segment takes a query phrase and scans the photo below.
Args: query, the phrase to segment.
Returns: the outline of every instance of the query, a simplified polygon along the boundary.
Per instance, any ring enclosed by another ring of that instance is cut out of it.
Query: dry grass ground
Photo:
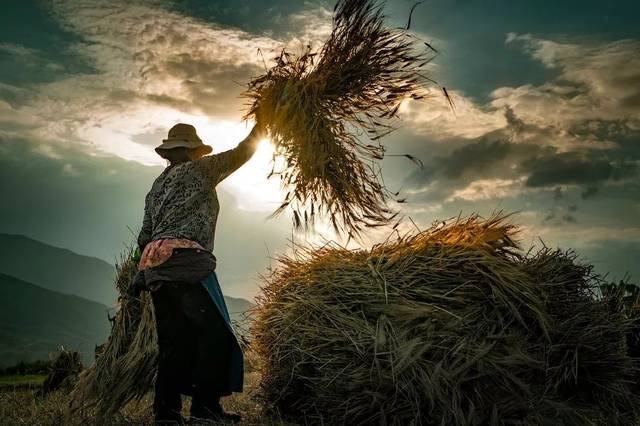
[[[38,386],[26,387],[22,386],[10,387],[0,388],[0,425],[6,426],[19,425],[40,425],[44,426],[63,425],[87,425],[96,424],[95,420],[88,414],[69,417],[65,414],[68,403],[68,396],[66,392],[62,391],[55,392],[44,398],[37,396]],[[267,418],[263,416],[262,407],[256,396],[259,379],[258,373],[248,372],[245,377],[245,392],[241,394],[236,394],[223,400],[223,405],[227,411],[239,413],[244,417],[240,425],[291,425],[274,418]],[[113,425],[153,425],[153,419],[151,407],[151,394],[138,403],[131,403],[116,416],[111,419],[108,424]],[[187,399],[184,409],[184,415],[188,416],[189,402]],[[198,424],[214,424],[212,423],[194,423]]]

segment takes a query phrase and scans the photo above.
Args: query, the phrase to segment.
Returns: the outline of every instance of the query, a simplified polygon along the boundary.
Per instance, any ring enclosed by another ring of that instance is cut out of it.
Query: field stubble
[[[23,425],[40,425],[44,426],[63,425],[87,425],[96,424],[94,417],[88,414],[79,413],[69,417],[66,412],[69,400],[67,392],[63,390],[54,392],[44,398],[37,396],[38,387],[7,387],[0,389],[0,424],[4,426]],[[264,417],[262,407],[254,397],[259,381],[259,375],[255,372],[248,372],[245,376],[245,392],[223,399],[222,403],[225,409],[230,412],[240,413],[244,419],[239,425],[277,425],[281,426],[292,425],[273,417]],[[139,402],[130,403],[116,415],[107,420],[108,425],[153,425],[152,404],[152,394],[148,394]],[[186,418],[190,407],[190,398],[186,398],[183,410]],[[194,424],[220,424],[209,422],[199,422]]]

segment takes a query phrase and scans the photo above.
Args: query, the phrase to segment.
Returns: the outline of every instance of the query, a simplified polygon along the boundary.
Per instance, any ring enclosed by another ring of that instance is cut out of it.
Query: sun
[[[267,177],[272,169],[274,147],[268,139],[263,139],[259,144],[256,152],[249,161],[220,184],[221,188],[231,193],[236,199],[236,203],[240,209],[251,211],[274,211],[283,200],[284,194],[277,179],[268,179]],[[252,124],[229,121],[221,121],[193,123],[204,142],[212,146],[215,154],[234,148],[239,143],[249,134]]]

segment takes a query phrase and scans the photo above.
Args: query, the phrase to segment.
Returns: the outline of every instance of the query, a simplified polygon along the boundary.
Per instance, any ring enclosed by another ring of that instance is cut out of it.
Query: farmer
[[[181,394],[192,396],[191,417],[219,421],[240,421],[239,415],[225,413],[220,406],[220,397],[243,391],[243,355],[230,326],[229,316],[215,272],[216,259],[212,253],[219,205],[215,189],[217,185],[251,158],[263,136],[263,128],[259,122],[247,137],[234,149],[210,156],[212,148],[201,141],[192,125],[179,123],[170,129],[167,137],[155,151],[170,163],[155,181],[146,197],[143,224],[137,241],[141,254],[134,287],[151,291],[155,313],[159,343],[159,363],[155,387],[154,408],[156,423],[181,424]]]

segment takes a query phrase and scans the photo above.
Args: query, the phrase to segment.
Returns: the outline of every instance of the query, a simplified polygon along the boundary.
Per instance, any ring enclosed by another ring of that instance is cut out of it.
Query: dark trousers
[[[193,396],[191,414],[197,417],[204,417],[203,413],[220,411],[219,397],[230,394],[230,341],[229,334],[223,319],[206,290],[200,283],[165,283],[157,290],[152,292],[159,344],[159,362],[155,388],[154,409],[157,418],[172,420],[179,419],[181,408],[181,394]]]

